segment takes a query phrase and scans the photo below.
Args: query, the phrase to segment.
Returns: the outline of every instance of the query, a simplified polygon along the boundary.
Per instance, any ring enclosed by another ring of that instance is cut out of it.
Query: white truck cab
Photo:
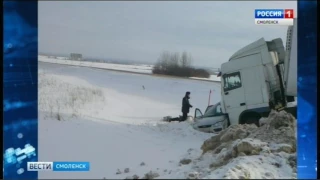
[[[294,102],[297,95],[297,27],[295,18],[293,26],[289,26],[287,34],[287,47],[285,48],[281,39],[279,38],[268,41],[262,38],[244,47],[235,53],[230,57],[228,62],[222,64],[219,76],[221,76],[221,101],[212,107],[212,112],[208,110],[209,106],[203,115],[199,109],[195,109],[195,119],[194,128],[206,132],[217,132],[231,125],[238,124],[249,124],[253,123],[259,126],[259,119],[268,115],[272,109],[279,111],[284,109],[296,117],[296,105],[288,107],[288,103]],[[221,111],[217,112],[221,106]],[[214,107],[220,107],[216,109]]]
[[[292,41],[289,42],[290,48],[285,49],[282,40],[278,38],[271,41],[266,41],[262,38],[244,47],[231,56],[228,62],[222,64],[221,69],[221,91],[222,99],[221,103],[223,112],[228,115],[229,124],[233,124],[254,123],[258,125],[260,118],[268,115],[271,109],[279,110],[286,110],[296,116],[296,107],[287,108],[287,103],[295,101],[297,81],[296,76],[297,78],[296,37],[296,26],[289,27],[291,33]]]
[[[284,55],[284,49],[281,39],[277,39],[267,42],[262,38],[257,41],[243,48],[234,54],[229,60],[229,61],[221,65],[221,74],[222,78],[221,85],[223,111],[229,115],[230,124],[247,123],[252,123],[257,122],[263,112],[270,112],[269,106],[270,102],[275,102],[277,94],[281,98],[281,88],[280,83],[281,79],[278,75],[275,67],[279,62],[281,55]],[[279,45],[278,52],[272,51],[268,48],[272,45]],[[281,108],[285,106],[284,102],[281,100],[277,102]]]

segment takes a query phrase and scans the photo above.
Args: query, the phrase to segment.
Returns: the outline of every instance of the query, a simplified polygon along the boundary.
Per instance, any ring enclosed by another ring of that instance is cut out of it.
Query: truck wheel
[[[246,117],[245,124],[255,124],[258,128],[259,126],[259,119],[261,118],[257,117],[248,117],[247,119]]]

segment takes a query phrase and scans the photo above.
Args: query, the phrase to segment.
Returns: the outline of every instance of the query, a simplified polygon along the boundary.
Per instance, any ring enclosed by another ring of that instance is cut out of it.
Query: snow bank
[[[296,179],[296,138],[295,134],[296,128],[296,120],[292,115],[285,112],[278,112],[272,111],[267,119],[263,119],[264,124],[258,128],[254,125],[234,125],[205,141],[202,146],[202,155],[199,157],[187,157],[193,160],[189,165],[184,165],[183,169],[175,171],[176,176],[170,178],[177,178],[183,176],[189,179],[208,179],[262,179],[270,178],[273,179]]]

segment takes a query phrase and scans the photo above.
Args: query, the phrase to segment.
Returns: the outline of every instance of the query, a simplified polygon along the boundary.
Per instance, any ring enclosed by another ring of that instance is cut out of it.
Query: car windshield
[[[222,114],[221,107],[220,103],[217,103],[216,105],[209,107],[207,111],[204,113],[203,117],[208,117],[217,116]]]

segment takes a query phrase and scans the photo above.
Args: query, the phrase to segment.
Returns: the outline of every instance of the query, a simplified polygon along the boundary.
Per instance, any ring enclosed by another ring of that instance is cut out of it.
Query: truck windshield
[[[225,92],[231,90],[236,89],[240,87],[241,87],[241,79],[240,72],[234,72],[236,73],[226,74],[223,76],[224,86],[224,90]]]
[[[222,115],[221,107],[220,102],[218,103],[217,104],[210,107],[209,108],[204,114],[203,117],[210,117]]]

